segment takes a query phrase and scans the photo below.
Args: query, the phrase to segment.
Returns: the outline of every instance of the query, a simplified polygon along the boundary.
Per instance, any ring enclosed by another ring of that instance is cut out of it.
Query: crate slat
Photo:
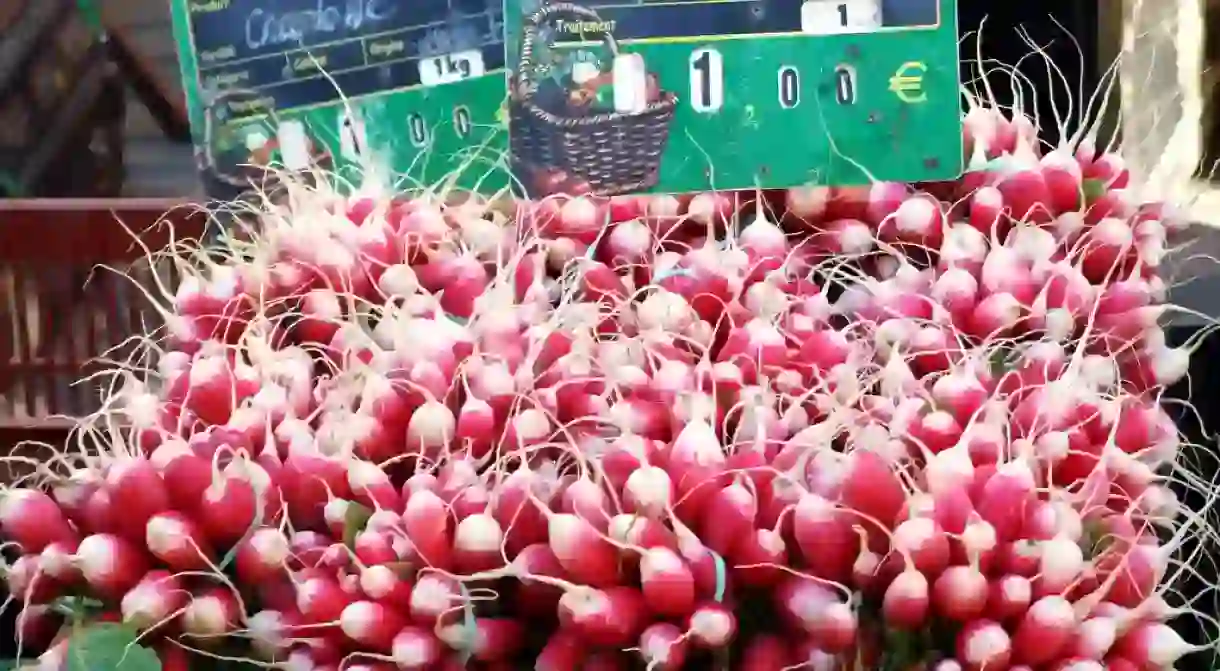
[[[202,236],[207,216],[186,202],[157,199],[108,200],[104,199],[58,200],[0,200],[0,316],[6,326],[0,333],[0,449],[10,448],[20,435],[36,434],[64,437],[70,424],[54,418],[58,415],[80,416],[98,409],[98,385],[72,385],[92,369],[89,361],[134,335],[142,322],[155,328],[157,317],[130,282],[147,282],[150,270],[134,234],[151,250],[161,250],[172,241]],[[101,264],[135,275],[132,280],[95,267]]]

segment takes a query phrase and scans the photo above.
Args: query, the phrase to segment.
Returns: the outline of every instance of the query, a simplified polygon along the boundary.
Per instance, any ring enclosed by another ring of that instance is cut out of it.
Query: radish
[[[1014,642],[1000,624],[987,620],[975,620],[962,629],[957,638],[957,658],[971,671],[984,671],[988,669],[1007,668],[1014,650]]]
[[[47,545],[56,542],[74,542],[78,537],[66,520],[55,500],[41,491],[25,489],[12,489],[4,493],[0,505],[0,528],[5,536],[20,544],[24,552],[31,553],[41,552]]]
[[[119,537],[108,534],[97,534],[85,537],[78,547],[74,560],[84,578],[93,590],[102,595],[112,598],[121,598],[141,580],[148,570],[148,558],[139,548]]]
[[[1179,613],[1164,600],[1175,537],[1197,532],[1189,502],[1166,478],[1190,451],[1158,393],[1187,375],[1191,346],[1171,347],[1160,318],[1169,311],[1163,271],[1179,220],[1169,203],[1141,203],[1124,161],[1105,149],[1090,119],[1056,119],[1061,145],[1039,143],[1040,120],[1018,104],[1001,112],[987,86],[969,97],[964,127],[966,175],[951,181],[786,189],[738,193],[606,197],[570,171],[543,171],[532,180],[558,194],[534,202],[463,194],[447,183],[392,192],[374,169],[351,185],[281,179],[284,194],[253,206],[259,226],[204,253],[177,242],[168,254],[182,281],[168,288],[152,275],[144,288],[168,337],[143,333],[140,364],[122,366],[120,390],[103,389],[102,413],[89,418],[89,445],[63,444],[49,492],[11,488],[0,503],[0,537],[15,550],[5,578],[32,618],[67,595],[116,608],[105,616],[154,628],[164,665],[195,664],[240,636],[264,662],[295,670],[587,669],[676,668],[728,656],[743,669],[915,666],[928,671],[1084,671],[1159,668],[1194,650],[1160,628]],[[947,622],[956,641],[929,651],[921,634]],[[752,608],[764,631],[738,620]],[[161,576],[178,580],[178,590],[163,595]]]
[[[913,630],[924,626],[929,612],[929,587],[927,579],[923,574],[912,568],[907,568],[896,577],[885,590],[882,608],[885,621],[888,625],[898,628]]]
[[[383,653],[392,651],[398,635],[406,623],[404,618],[392,609],[378,602],[372,601],[353,601],[344,607],[338,618],[343,634],[354,642],[370,650]]]
[[[688,566],[676,552],[667,548],[655,547],[645,551],[640,562],[640,572],[641,590],[647,604],[652,612],[668,616],[689,616],[694,610],[696,597],[695,580]]]
[[[187,607],[190,596],[175,576],[165,571],[156,570],[148,573],[134,586],[123,595],[120,606],[123,622],[142,630],[149,629],[166,624],[172,619],[176,617]]]
[[[641,633],[639,647],[641,656],[650,668],[661,669],[673,671],[682,668],[686,661],[687,648],[688,644],[683,631],[671,623],[660,622],[649,626]]]
[[[597,645],[611,647],[626,647],[638,638],[644,629],[646,608],[643,597],[637,590],[627,587],[613,587],[603,590],[580,588],[567,591],[559,601],[559,614],[561,623],[566,621],[579,630],[585,639]]]
[[[209,558],[212,552],[202,530],[188,516],[172,511],[168,511],[151,516],[147,523],[145,541],[150,553],[160,561],[176,571],[196,571],[210,568],[212,564]]]
[[[1160,623],[1141,623],[1120,637],[1115,644],[1114,651],[1120,656],[1136,665],[1164,668],[1172,666],[1183,656],[1199,648],[1184,641],[1178,633],[1168,625]]]
[[[394,662],[399,668],[411,671],[420,671],[431,668],[440,661],[444,653],[443,645],[437,637],[429,630],[413,626],[406,626],[398,631],[393,638],[391,646],[391,656]]]
[[[1051,662],[1070,643],[1077,632],[1077,623],[1072,604],[1061,596],[1052,595],[1036,600],[1020,620],[1013,635],[1013,652],[1015,661],[1036,665]]]
[[[986,611],[989,592],[988,579],[976,568],[969,566],[950,566],[933,582],[931,597],[933,606],[936,611],[949,619],[960,622],[971,622]]]
[[[183,610],[181,618],[184,632],[197,637],[220,637],[237,629],[242,616],[241,606],[230,589],[223,587],[214,587],[194,595]]]

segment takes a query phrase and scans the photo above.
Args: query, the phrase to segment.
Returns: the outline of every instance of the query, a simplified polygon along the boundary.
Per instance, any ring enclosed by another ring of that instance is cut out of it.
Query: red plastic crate
[[[149,287],[152,269],[132,232],[151,250],[162,250],[172,241],[200,237],[208,219],[196,207],[181,201],[154,199],[58,199],[54,200],[0,200],[0,449],[10,449],[21,440],[61,441],[72,423],[63,417],[78,417],[99,409],[101,384],[76,382],[98,368],[92,360],[137,333],[159,326],[159,317],[131,279]],[[99,267],[103,265],[127,272],[131,280]]]

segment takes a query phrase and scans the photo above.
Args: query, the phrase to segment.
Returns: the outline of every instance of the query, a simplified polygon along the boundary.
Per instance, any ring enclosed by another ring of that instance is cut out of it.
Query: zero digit
[[[800,83],[798,70],[792,66],[782,66],[778,72],[778,95],[780,106],[785,109],[791,109],[797,106],[800,101]]]
[[[855,103],[857,98],[856,72],[855,68],[849,65],[840,65],[835,68],[834,85],[836,101],[841,105],[851,105]]]
[[[455,132],[459,138],[465,139],[471,134],[472,128],[472,120],[469,110],[464,106],[456,106],[453,112],[453,121]]]
[[[423,117],[418,113],[411,113],[408,117],[408,131],[410,140],[413,145],[418,148],[426,146],[429,138],[428,127]]]
[[[723,106],[724,94],[724,77],[722,56],[717,50],[709,48],[700,48],[692,52],[689,60],[690,98],[693,109],[700,112],[715,112]]]

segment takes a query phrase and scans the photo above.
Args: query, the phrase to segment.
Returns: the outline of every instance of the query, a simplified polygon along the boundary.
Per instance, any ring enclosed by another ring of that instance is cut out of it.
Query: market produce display
[[[90,439],[66,448],[63,471],[3,492],[0,532],[17,555],[6,576],[22,615],[23,643],[43,670],[97,668],[102,658],[169,669],[218,669],[236,662],[291,670],[642,669],[969,671],[1152,671],[1196,650],[1165,624],[1190,604],[1174,601],[1173,585],[1195,560],[1180,553],[1184,538],[1209,533],[1201,511],[1182,511],[1169,483],[1193,481],[1176,466],[1186,449],[1159,399],[1162,389],[1185,376],[1190,352],[1168,346],[1158,322],[1168,308],[1159,266],[1180,223],[1165,204],[1134,202],[1122,160],[1085,135],[1064,148],[1039,148],[1029,119],[976,107],[966,117],[969,172],[953,183],[597,199],[581,196],[509,203],[369,192],[349,197],[303,188],[261,213],[258,232],[233,243],[224,261],[200,253],[178,288],[148,287],[167,324],[146,339],[150,362],[121,373],[104,411],[86,421]],[[52,642],[65,609],[78,619]]]

